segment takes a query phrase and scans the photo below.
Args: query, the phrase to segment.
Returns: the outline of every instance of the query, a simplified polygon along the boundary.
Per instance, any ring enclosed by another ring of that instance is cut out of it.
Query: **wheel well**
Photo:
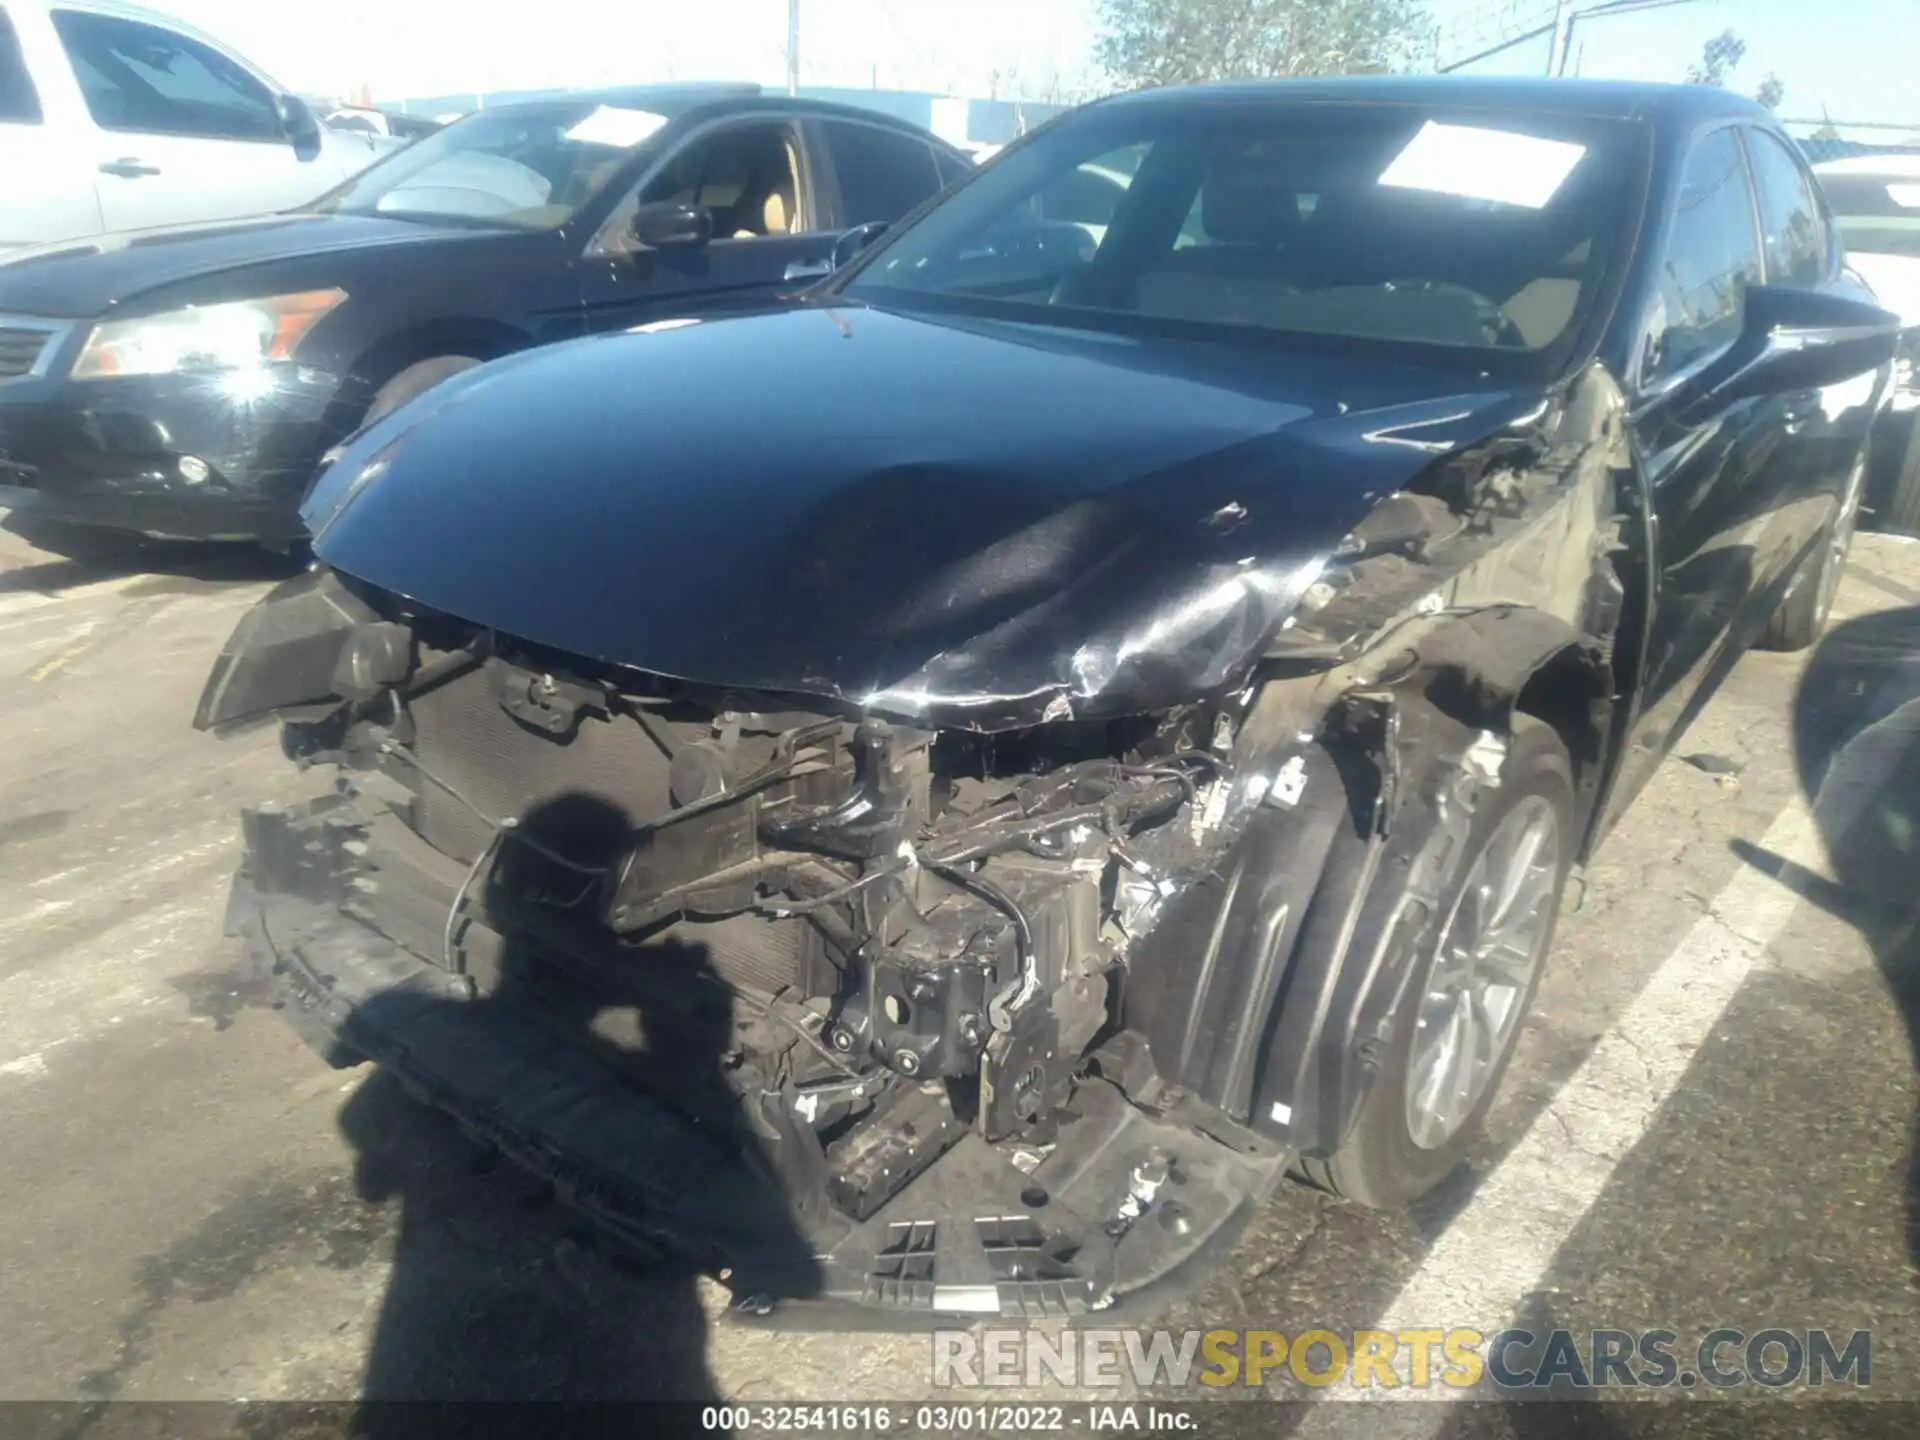
[[[1606,666],[1598,657],[1578,646],[1567,646],[1536,668],[1514,700],[1513,712],[1529,715],[1552,727],[1565,746],[1573,766],[1580,827],[1584,829],[1604,765],[1613,692]]]
[[[370,402],[380,387],[400,372],[417,363],[442,356],[463,355],[486,361],[532,345],[532,337],[503,323],[464,319],[434,321],[385,338],[355,361],[351,373],[360,382],[362,406]]]

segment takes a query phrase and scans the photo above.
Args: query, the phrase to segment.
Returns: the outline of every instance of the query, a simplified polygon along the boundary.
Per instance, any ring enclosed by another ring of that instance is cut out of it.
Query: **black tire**
[[[1867,460],[1864,454],[1858,461],[1842,497],[1839,512],[1826,528],[1755,644],[1758,649],[1782,652],[1801,652],[1815,643],[1824,632],[1857,524],[1865,485]]]
[[[362,421],[362,427],[378,421],[447,379],[483,364],[480,359],[468,356],[450,355],[428,359],[406,367],[386,382],[375,395]]]
[[[1441,905],[1413,934],[1398,941],[1415,947],[1414,970],[1392,1022],[1380,1067],[1348,1133],[1332,1155],[1303,1161],[1299,1169],[1310,1181],[1359,1204],[1380,1209],[1398,1208],[1426,1193],[1456,1169],[1475,1139],[1497,1093],[1553,944],[1555,924],[1575,846],[1575,794],[1568,750],[1550,726],[1523,714],[1516,721],[1498,787],[1486,791],[1473,816],[1470,833],[1440,893]],[[1545,902],[1544,927],[1534,951],[1530,971],[1513,1002],[1516,1010],[1492,1059],[1484,1090],[1450,1136],[1440,1143],[1424,1147],[1416,1141],[1409,1116],[1408,1085],[1422,1001],[1476,863],[1509,816],[1537,796],[1545,807],[1529,805],[1529,815],[1552,814],[1557,825],[1556,854]]]

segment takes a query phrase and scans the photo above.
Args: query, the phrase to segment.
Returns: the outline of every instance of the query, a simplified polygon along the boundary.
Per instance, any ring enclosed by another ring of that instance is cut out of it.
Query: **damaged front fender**
[[[1233,741],[1235,777],[1214,836],[1226,857],[1165,905],[1163,923],[1128,954],[1127,1023],[1148,1037],[1161,1070],[1208,1102],[1307,1154],[1332,1150],[1367,1092],[1384,1033],[1410,975],[1412,952],[1393,943],[1399,919],[1436,889],[1421,860],[1462,843],[1478,797],[1497,785],[1506,745],[1521,712],[1552,726],[1573,760],[1578,833],[1589,837],[1611,772],[1620,696],[1636,660],[1630,578],[1645,549],[1639,476],[1626,445],[1618,387],[1596,366],[1558,400],[1510,431],[1445,455],[1412,487],[1382,504],[1342,545],[1274,642]]]

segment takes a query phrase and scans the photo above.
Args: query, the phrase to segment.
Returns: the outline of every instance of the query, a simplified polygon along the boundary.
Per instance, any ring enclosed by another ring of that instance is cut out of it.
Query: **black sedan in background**
[[[1214,1261],[1290,1166],[1358,1203],[1397,1206],[1441,1183],[1472,1146],[1549,955],[1562,889],[1745,647],[1807,645],[1821,632],[1859,508],[1866,440],[1889,383],[1898,325],[1849,273],[1810,174],[1765,109],[1713,89],[1421,78],[1151,90],[1082,107],[1014,145],[794,305],[547,347],[460,377],[346,444],[306,502],[318,563],[245,617],[203,694],[205,727],[278,714],[288,755],[314,770],[308,802],[253,810],[229,919],[291,1020],[340,1060],[370,1057],[610,1223],[723,1268],[747,1308],[820,1294],[927,1317],[1150,1309]]]
[[[416,143],[302,211],[218,224],[137,232],[13,253],[0,263],[0,505],[55,519],[172,538],[256,540],[280,546],[303,536],[296,509],[328,447],[454,373],[534,344],[766,299],[826,275],[836,240],[847,229],[896,220],[970,168],[968,158],[927,132],[864,110],[759,94],[745,87],[643,87],[484,110]]]

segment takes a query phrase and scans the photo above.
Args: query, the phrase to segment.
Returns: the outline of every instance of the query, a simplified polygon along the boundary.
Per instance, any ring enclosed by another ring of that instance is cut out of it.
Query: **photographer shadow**
[[[1741,860],[1777,880],[1795,896],[1849,926],[1870,947],[1881,985],[1897,1006],[1916,1067],[1920,1064],[1920,607],[1866,615],[1834,626],[1810,657],[1794,696],[1792,746],[1795,772],[1829,863],[1828,876],[1744,839],[1730,847]],[[1449,1440],[1651,1440],[1683,1434],[1757,1440],[1811,1434],[1863,1437],[1913,1433],[1896,1405],[1875,1405],[1837,1389],[1811,1422],[1807,1405],[1781,1403],[1645,1403],[1624,1392],[1599,1398],[1477,1401],[1458,1406],[1439,1432]],[[1906,1246],[1908,1262],[1920,1267],[1920,1115],[1915,1115],[1905,1164]],[[1541,1336],[1576,1324],[1557,1291],[1532,1294],[1514,1317],[1513,1326]],[[1883,1075],[1856,1057],[1853,1084],[1868,1084]],[[1855,1103],[1838,1089],[1832,1097],[1836,1106]],[[1845,1060],[1835,1060],[1832,1074],[1846,1074]]]
[[[1795,766],[1829,861],[1831,879],[1755,846],[1736,842],[1735,849],[1746,861],[1774,876],[1804,900],[1853,926],[1871,948],[1887,992],[1899,1007],[1917,1069],[1920,1065],[1920,605],[1875,613],[1839,624],[1819,643],[1795,696]],[[1920,1268],[1920,1115],[1916,1115],[1908,1154],[1906,1237],[1909,1263]]]
[[[399,1204],[392,1269],[369,1350],[355,1436],[419,1435],[427,1418],[419,1402],[689,1402],[671,1412],[647,1411],[644,1433],[692,1430],[700,1405],[720,1399],[708,1367],[700,1279],[725,1265],[738,1244],[758,1270],[785,1277],[778,1294],[806,1293],[818,1271],[788,1202],[757,1157],[750,1128],[725,1072],[737,1041],[733,996],[714,974],[703,946],[654,943],[610,966],[578,951],[611,945],[603,930],[583,946],[556,945],[552,926],[536,942],[513,920],[530,896],[591,936],[589,885],[520,842],[505,842],[487,867],[484,912],[505,938],[476,998],[462,1001],[396,991],[369,998],[348,1020],[349,1036],[394,1030],[402,1013],[409,1038],[399,1068],[380,1064],[341,1111],[339,1126],[354,1151],[356,1188],[367,1202]],[[587,869],[609,860],[631,830],[626,816],[601,800],[570,794],[529,811],[520,831]],[[681,1246],[646,1239],[644,1228],[614,1230],[557,1203],[554,1181],[603,1219],[637,1194],[675,1193],[676,1214],[712,1220],[707,1239]],[[534,1057],[549,1045],[633,1087],[633,1104],[591,1114],[551,1082]],[[529,1133],[504,1139],[492,1126],[533,1091],[553,1122],[530,1136],[535,1152],[555,1144],[564,1159],[516,1154]],[[457,1069],[468,1136],[446,1115],[425,1105]],[[468,1037],[501,1025],[521,1042],[501,1052]]]

